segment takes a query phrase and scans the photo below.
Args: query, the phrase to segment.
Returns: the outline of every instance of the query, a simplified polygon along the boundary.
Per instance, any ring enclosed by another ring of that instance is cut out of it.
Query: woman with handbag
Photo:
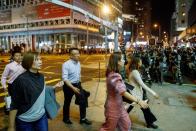
[[[123,131],[130,131],[131,129],[131,122],[129,118],[129,116],[125,109],[123,104],[122,97],[123,96],[130,100],[131,101],[138,103],[142,108],[147,108],[148,106],[149,105],[145,102],[141,100],[138,100],[138,99],[127,92],[126,93],[126,88],[121,76],[119,73],[120,69],[123,68],[124,62],[121,61],[121,54],[118,52],[114,52],[116,53],[111,54],[107,68],[106,74],[107,80],[106,79],[107,91],[107,98],[105,104],[105,114],[106,120],[104,124],[102,126],[100,130],[101,131],[114,131],[116,127],[120,130]]]
[[[22,62],[22,66],[26,69],[26,71],[16,78],[12,85],[11,91],[13,92],[11,95],[12,102],[11,103],[11,107],[9,115],[9,124],[8,131],[30,131],[34,130],[39,131],[48,131],[48,122],[45,109],[45,87],[44,76],[38,71],[40,70],[42,65],[42,61],[40,56],[39,53],[35,52],[29,52],[24,55]],[[62,86],[63,82],[58,82],[54,87],[54,88]]]
[[[132,57],[128,65],[129,73],[128,80],[130,85],[132,85],[134,87],[132,91],[131,89],[131,94],[136,97],[136,98],[140,100],[144,100],[143,97],[143,92],[142,88],[147,91],[151,93],[155,98],[157,98],[159,97],[157,93],[155,92],[145,84],[142,80],[139,70],[142,65],[142,62],[140,58],[135,56],[133,57]],[[148,129],[149,128],[153,128],[155,129],[159,127],[153,123],[157,120],[153,113],[151,112],[150,108],[145,108],[147,109],[141,108],[142,112],[143,110],[144,117],[146,121]],[[127,110],[128,114],[133,108],[133,104],[132,106],[131,104]]]

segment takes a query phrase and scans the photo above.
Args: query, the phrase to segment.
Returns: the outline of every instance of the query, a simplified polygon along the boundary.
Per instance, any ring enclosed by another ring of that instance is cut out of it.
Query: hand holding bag
[[[11,110],[10,109],[11,101],[11,96],[6,96],[5,98],[4,96],[5,106],[7,111]]]
[[[11,103],[11,96],[8,95],[4,97],[5,106],[4,107],[4,112],[7,116],[9,114]]]

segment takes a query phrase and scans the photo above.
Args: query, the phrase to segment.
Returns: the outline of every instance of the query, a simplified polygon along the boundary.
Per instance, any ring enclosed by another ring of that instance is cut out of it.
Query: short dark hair
[[[79,49],[77,48],[71,48],[69,49],[69,53],[70,55],[72,51],[75,50],[79,51]]]
[[[13,57],[15,53],[21,53],[21,48],[18,46],[14,46],[12,51],[11,54]]]
[[[37,52],[29,52],[25,53],[23,57],[22,64],[23,68],[26,68],[24,69],[29,70],[32,66],[34,59],[34,57],[38,57],[39,53]]]

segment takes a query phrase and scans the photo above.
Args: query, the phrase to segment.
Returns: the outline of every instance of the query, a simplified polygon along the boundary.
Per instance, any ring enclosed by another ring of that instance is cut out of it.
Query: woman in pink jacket
[[[124,64],[121,60],[121,55],[118,51],[117,53],[114,53],[110,56],[108,65],[106,73],[107,81],[106,79],[107,91],[107,96],[105,104],[105,115],[106,119],[100,130],[101,131],[115,131],[116,127],[117,128],[121,131],[130,131],[131,129],[131,122],[128,114],[126,110],[123,105],[122,96],[124,96],[128,99],[138,104],[143,108],[147,108],[148,106],[149,105],[145,102],[141,100],[138,100],[138,99],[127,92],[126,93],[126,88],[124,83],[119,72],[121,68],[122,68]]]

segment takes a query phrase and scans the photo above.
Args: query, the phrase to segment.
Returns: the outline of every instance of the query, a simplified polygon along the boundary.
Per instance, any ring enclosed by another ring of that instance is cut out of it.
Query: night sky
[[[152,9],[152,24],[157,23],[161,24],[161,27],[162,31],[168,31],[166,32],[170,31],[170,22],[173,11],[174,13],[175,7],[175,0],[150,0],[153,2],[151,3]]]

